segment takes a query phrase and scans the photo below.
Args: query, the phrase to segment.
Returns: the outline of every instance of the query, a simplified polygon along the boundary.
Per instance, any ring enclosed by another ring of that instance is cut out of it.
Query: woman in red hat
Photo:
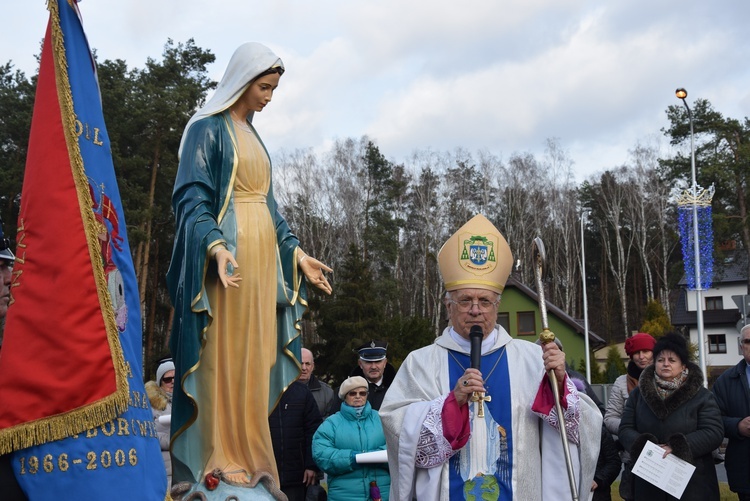
[[[625,341],[625,352],[630,358],[626,374],[620,376],[616,379],[608,397],[606,411],[604,417],[604,425],[613,436],[617,436],[624,407],[630,392],[637,387],[642,371],[653,363],[653,351],[656,341],[649,333],[636,333]],[[624,500],[629,501],[633,499],[631,491],[632,479],[628,465],[629,461],[629,455],[627,451],[621,451],[621,457],[624,467],[622,474],[620,486],[620,495]]]

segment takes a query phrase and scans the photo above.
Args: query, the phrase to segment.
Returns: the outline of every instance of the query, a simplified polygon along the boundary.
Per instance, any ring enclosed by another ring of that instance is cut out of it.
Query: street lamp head
[[[688,93],[687,92],[684,88],[677,88],[675,92],[676,97],[683,100],[687,97]]]

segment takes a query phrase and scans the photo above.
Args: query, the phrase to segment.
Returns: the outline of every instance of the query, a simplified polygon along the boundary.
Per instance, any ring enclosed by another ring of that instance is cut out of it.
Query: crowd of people
[[[750,354],[750,327],[742,330],[742,345],[749,356],[719,380],[712,393],[702,386],[703,377],[683,336],[671,332],[657,340],[643,332],[627,339],[625,349],[630,359],[626,374],[618,378],[604,407],[583,377],[566,365],[561,342],[537,344],[511,338],[497,323],[497,308],[513,261],[507,242],[493,225],[480,214],[468,222],[447,241],[437,257],[447,293],[444,300],[450,324],[434,343],[411,353],[397,370],[388,362],[386,341],[370,340],[355,350],[358,361],[347,379],[335,390],[316,376],[313,352],[301,349],[300,377],[285,390],[269,419],[281,490],[290,500],[411,499],[569,499],[573,490],[597,500],[611,500],[611,485],[622,471],[621,496],[625,499],[674,499],[630,471],[648,440],[661,447],[665,457],[671,454],[697,467],[681,499],[720,499],[713,454],[727,435],[736,472],[730,475],[730,485],[742,500],[748,459],[745,439],[750,412],[736,401],[747,402]],[[479,326],[479,366],[473,366],[471,334]],[[552,381],[560,396],[563,419],[557,414]],[[567,469],[571,483],[559,481]],[[328,487],[319,488],[324,478]]]
[[[450,324],[434,343],[409,354],[398,371],[387,361],[387,341],[369,340],[354,350],[356,361],[349,377],[335,390],[315,374],[314,352],[302,347],[299,377],[284,390],[268,418],[274,463],[279,480],[279,491],[290,501],[332,500],[495,499],[568,499],[570,486],[561,480],[567,467],[559,435],[566,433],[576,487],[596,500],[610,500],[611,484],[621,474],[620,495],[625,500],[676,499],[630,471],[647,441],[696,467],[681,500],[719,500],[719,485],[715,467],[715,453],[726,438],[726,468],[730,487],[741,501],[750,497],[750,324],[739,332],[743,358],[716,381],[711,391],[703,387],[703,377],[683,336],[671,332],[657,339],[643,332],[626,339],[627,371],[615,381],[604,406],[583,376],[566,366],[562,343],[537,344],[511,338],[496,322],[497,308],[512,259],[501,234],[480,215],[464,226],[444,246],[438,257],[447,292],[444,300]],[[154,379],[145,384],[168,477],[172,483],[171,418],[176,370],[171,357],[157,361]],[[489,236],[498,263],[476,279],[469,275],[458,258],[466,234]],[[564,432],[555,413],[548,371],[555,373],[565,417]],[[471,330],[481,327],[481,369],[471,366]],[[0,251],[0,270],[5,288],[14,257],[5,244]],[[0,302],[0,317],[8,307]],[[379,451],[386,452],[380,456],[367,455]]]

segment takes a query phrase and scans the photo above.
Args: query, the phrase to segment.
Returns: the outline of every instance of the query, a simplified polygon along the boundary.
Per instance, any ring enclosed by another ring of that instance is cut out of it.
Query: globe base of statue
[[[272,476],[265,474],[261,474],[261,478],[249,485],[240,486],[221,481],[211,489],[203,482],[193,484],[182,482],[172,487],[171,498],[176,501],[287,501],[286,495],[276,486]]]

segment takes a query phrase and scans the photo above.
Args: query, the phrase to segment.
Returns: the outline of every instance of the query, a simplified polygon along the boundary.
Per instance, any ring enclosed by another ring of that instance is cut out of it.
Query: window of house
[[[535,320],[535,314],[532,310],[527,312],[518,312],[517,314],[518,336],[526,335],[536,335]]]
[[[510,333],[509,318],[509,313],[505,312],[505,313],[500,312],[502,313],[499,313],[497,319],[497,323],[501,325],[505,330],[506,332]]]
[[[709,348],[709,353],[721,354],[727,352],[726,347],[726,334],[715,334],[708,336]]]
[[[707,310],[723,310],[723,300],[722,296],[713,296],[711,297],[706,297],[705,300],[706,305],[705,308]]]

